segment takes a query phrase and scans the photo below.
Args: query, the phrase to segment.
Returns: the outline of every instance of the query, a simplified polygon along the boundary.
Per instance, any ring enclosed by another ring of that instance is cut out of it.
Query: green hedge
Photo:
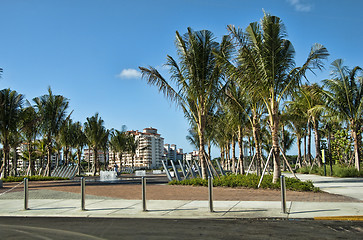
[[[363,169],[359,171],[354,167],[349,167],[341,165],[333,165],[333,175],[331,176],[337,177],[363,177]],[[314,166],[313,168],[306,166],[308,167],[303,167],[298,169],[297,171],[298,173],[309,174],[309,173],[313,174],[317,174],[323,176],[324,176],[324,167],[320,167]],[[331,177],[330,165],[326,165],[326,175]]]
[[[53,177],[42,176],[36,175],[38,176],[22,176],[16,177],[10,176],[0,179],[4,182],[20,182],[24,180],[24,178],[28,178],[30,182],[31,181],[44,181],[61,180],[67,180],[70,178]]]
[[[258,184],[261,177],[253,174],[247,175],[236,175],[232,174],[225,176],[221,176],[220,179],[216,178],[213,181],[213,186],[232,187],[240,187],[253,188],[257,189]],[[285,178],[286,186],[287,190],[300,191],[313,191],[315,192],[320,191],[319,188],[314,187],[313,183],[310,181],[303,182],[294,178]],[[188,179],[180,181],[173,180],[168,184],[175,185],[181,185],[204,186],[208,185],[207,179],[196,178],[194,179]],[[274,184],[272,181],[273,175],[265,175],[261,184],[259,188],[270,189],[280,189],[280,181]]]

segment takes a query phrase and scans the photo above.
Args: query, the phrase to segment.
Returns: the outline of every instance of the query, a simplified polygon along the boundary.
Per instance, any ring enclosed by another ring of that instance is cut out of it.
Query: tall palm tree
[[[1,177],[8,177],[8,167],[9,159],[10,145],[9,138],[11,133],[17,131],[17,127],[20,117],[21,110],[23,102],[23,95],[19,94],[15,91],[8,89],[4,89],[0,91],[0,134],[1,142],[3,146],[3,155],[4,153],[3,163],[1,169],[0,168]]]
[[[46,158],[48,152],[46,139],[44,137],[43,139],[37,140],[34,145],[35,145],[36,152],[37,158],[39,161],[39,168],[37,168],[39,175],[41,174],[44,169],[44,161]],[[51,151],[53,150],[52,148]]]
[[[332,78],[323,81],[324,85],[328,90],[323,92],[326,103],[325,102],[327,108],[341,119],[347,122],[347,124],[350,128],[354,142],[354,148],[355,166],[357,170],[360,170],[360,151],[359,149],[361,138],[359,131],[362,125],[363,103],[363,79],[362,75],[357,75],[363,70],[357,66],[351,70],[346,66],[343,65],[343,61],[341,59],[337,59],[332,64]]]
[[[244,69],[256,77],[252,78],[247,78],[249,90],[259,94],[265,104],[269,117],[269,125],[271,130],[274,162],[274,171],[273,182],[277,181],[281,175],[280,162],[280,153],[278,135],[280,123],[279,109],[283,99],[296,89],[307,70],[320,69],[324,66],[321,60],[326,58],[328,55],[326,48],[319,44],[313,45],[306,61],[301,67],[295,67],[295,60],[294,62],[295,51],[292,44],[286,37],[287,36],[284,25],[280,18],[265,13],[260,25],[256,22],[250,23],[246,30],[242,43],[243,60],[249,64]],[[238,34],[239,30],[235,33],[236,29],[231,25],[228,28],[232,35]],[[244,72],[236,74],[246,74]]]
[[[166,80],[155,68],[151,67],[147,68],[143,67],[139,67],[142,73],[143,78],[147,79],[149,84],[157,86],[162,93],[169,99],[182,108],[187,118],[192,120],[196,124],[199,138],[199,157],[201,162],[202,174],[202,178],[207,178],[207,170],[206,166],[207,162],[205,150],[206,141],[205,136],[207,120],[211,111],[214,107],[219,97],[220,92],[220,76],[221,72],[216,63],[213,51],[221,51],[228,52],[228,46],[225,36],[220,44],[217,43],[212,33],[208,30],[194,31],[189,27],[187,32],[183,37],[176,31],[176,45],[179,58],[179,64],[172,56],[167,56],[167,65],[170,69],[171,74],[170,81]],[[172,82],[174,82],[177,88],[172,87]]]
[[[84,125],[84,129],[85,135],[87,139],[87,143],[90,148],[92,148],[94,160],[93,163],[93,174],[95,177],[97,173],[99,168],[98,155],[98,149],[102,149],[104,141],[107,131],[104,126],[104,121],[99,116],[97,112],[94,116],[90,117],[87,118],[86,121]]]
[[[67,119],[62,125],[62,126],[59,133],[59,142],[63,148],[63,154],[66,167],[67,166],[69,162],[69,156],[71,152],[71,148],[73,144],[74,140],[74,129],[73,124],[71,119]]]
[[[9,144],[11,148],[13,151],[12,167],[10,173],[11,176],[18,176],[18,164],[17,166],[18,158],[18,154],[17,150],[23,141],[23,139],[20,133],[20,131],[13,131],[15,132],[11,132],[9,136]],[[20,123],[19,121],[18,124]]]
[[[36,159],[32,159],[34,150],[33,144],[35,143],[36,137],[39,131],[39,128],[40,120],[39,116],[35,110],[34,107],[30,106],[29,102],[29,106],[24,109],[23,110],[21,114],[20,127],[22,133],[27,145],[28,157],[28,161],[29,165],[28,166],[27,175],[31,175],[30,176],[34,175],[34,160]]]
[[[120,162],[120,169],[122,166],[122,159],[123,153],[127,151],[127,143],[128,137],[126,134],[126,127],[124,124],[121,131],[119,130],[114,129],[111,133],[110,145],[111,149],[113,152],[113,154],[118,154],[118,158]],[[114,158],[114,164],[115,162],[115,156]]]
[[[135,157],[137,149],[139,144],[138,141],[133,134],[129,134],[127,137],[127,151],[130,155],[131,153],[132,163],[132,168],[134,168],[136,164],[135,163]]]
[[[287,118],[290,124],[287,124],[287,128],[289,128],[293,133],[293,134],[296,138],[296,140],[298,152],[296,163],[301,167],[302,158],[301,149],[301,141],[305,134],[306,121],[305,120],[305,115],[302,110],[297,105],[293,105],[292,104],[288,105],[286,110],[287,116]]]
[[[87,139],[85,133],[84,133],[82,124],[78,121],[79,122],[74,123],[74,143],[73,147],[74,147],[78,150],[76,150],[78,162],[78,175],[81,175],[81,157],[83,148],[85,147],[87,143]]]
[[[66,118],[66,112],[69,104],[68,99],[61,95],[54,95],[50,87],[48,89],[48,94],[33,99],[35,106],[38,110],[41,117],[41,129],[44,136],[46,140],[47,150],[47,164],[44,175],[50,176],[51,172],[51,159],[52,147],[54,139],[59,133],[62,126]]]

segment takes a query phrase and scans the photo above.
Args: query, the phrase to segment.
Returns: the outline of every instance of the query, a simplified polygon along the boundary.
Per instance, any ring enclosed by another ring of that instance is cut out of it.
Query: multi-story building
[[[183,149],[181,148],[177,149],[176,145],[174,144],[164,144],[164,159],[166,160],[170,160],[175,162],[179,160],[183,160]]]
[[[23,155],[28,151],[28,143],[21,143],[19,147],[17,147],[17,153],[19,157],[18,156],[17,163],[17,167],[18,171],[27,171],[27,170],[29,166],[29,162],[27,158],[27,157]],[[43,157],[43,162],[39,156],[38,158],[33,160],[34,162],[34,170],[38,172],[39,171],[41,167],[41,163],[43,163],[43,168],[47,163],[47,155],[46,153]],[[62,164],[62,159],[59,157],[57,153],[53,153],[51,156],[51,162],[50,160],[51,165],[51,169],[53,169],[57,164],[57,160],[59,165]],[[35,152],[36,150],[36,146],[35,146],[33,146]],[[11,160],[10,165],[12,165],[13,164]]]
[[[198,160],[199,158],[199,151],[195,150],[192,152],[184,154],[183,158],[184,157],[183,161],[184,160],[190,161],[193,160]]]
[[[84,149],[83,156],[85,161],[93,164],[94,160],[94,156],[93,151],[92,149]],[[99,163],[103,163],[108,162],[109,158],[109,153],[107,150],[105,155],[104,151],[98,150],[97,157]]]
[[[151,169],[158,168],[162,166],[162,162],[164,139],[157,133],[157,129],[149,127],[151,128],[146,128],[141,132],[137,131],[128,131],[127,134],[131,134],[135,136],[135,140],[139,143],[138,144],[135,155],[126,152],[121,154],[110,152],[110,168],[116,163],[120,167],[129,167]],[[120,154],[122,159],[120,160]]]

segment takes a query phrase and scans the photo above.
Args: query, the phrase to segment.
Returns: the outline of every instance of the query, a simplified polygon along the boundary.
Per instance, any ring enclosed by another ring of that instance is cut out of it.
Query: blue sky
[[[173,143],[187,152],[193,150],[185,139],[189,126],[181,111],[171,104],[153,87],[148,86],[136,71],[139,66],[153,66],[159,68],[164,75],[169,75],[162,67],[168,54],[176,58],[176,52],[174,44],[175,32],[185,33],[188,26],[196,30],[207,29],[213,32],[219,41],[226,32],[226,25],[232,24],[245,29],[250,22],[259,21],[263,15],[263,10],[282,19],[286,26],[288,37],[295,47],[297,65],[301,65],[306,57],[312,45],[317,42],[327,47],[331,55],[327,62],[325,71],[309,76],[310,81],[317,82],[329,76],[329,63],[338,58],[342,58],[348,66],[363,66],[363,40],[361,11],[363,2],[358,0],[339,1],[335,0],[277,0],[273,1],[221,0],[134,0],[130,1],[114,0],[0,0],[0,67],[4,69],[0,83],[0,88],[11,88],[25,95],[28,100],[47,93],[47,89],[50,85],[54,93],[63,95],[70,100],[70,110],[74,110],[72,117],[76,121],[85,122],[86,118],[98,112],[105,121],[106,127],[120,129],[122,125],[126,125],[128,130],[141,130],[146,127],[156,127],[168,143]],[[219,154],[215,149],[213,155]]]

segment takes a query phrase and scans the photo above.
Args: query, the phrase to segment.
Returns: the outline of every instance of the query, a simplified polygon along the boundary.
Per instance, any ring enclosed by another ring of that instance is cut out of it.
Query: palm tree
[[[132,161],[132,168],[136,167],[135,166],[135,157],[137,149],[139,144],[138,141],[133,134],[129,134],[126,141],[127,141],[127,150],[130,155],[131,153]]]
[[[325,103],[327,108],[341,119],[347,122],[347,125],[350,127],[352,136],[354,141],[354,146],[355,166],[357,170],[360,170],[360,151],[359,149],[361,138],[359,131],[360,131],[362,125],[363,103],[363,79],[362,75],[358,75],[358,73],[363,70],[357,66],[351,70],[346,66],[343,65],[343,61],[341,59],[337,59],[332,64],[332,78],[323,81],[324,85],[329,91],[322,92],[326,102]]]
[[[155,68],[151,67],[147,68],[139,67],[142,73],[143,78],[147,79],[149,84],[157,86],[162,93],[169,99],[182,108],[187,118],[196,124],[199,138],[199,157],[201,162],[202,174],[202,178],[207,178],[206,164],[207,164],[205,149],[206,137],[205,139],[206,127],[209,115],[219,97],[220,92],[220,77],[221,71],[216,65],[215,57],[213,51],[227,51],[228,45],[225,36],[220,45],[216,42],[212,33],[208,30],[194,31],[189,27],[187,32],[183,37],[176,31],[176,45],[180,61],[178,62],[170,56],[167,56],[167,65],[170,69],[171,74],[170,81],[167,81]],[[172,87],[172,81],[178,87],[176,89]]]
[[[50,86],[48,89],[48,94],[43,96],[34,98],[35,106],[38,110],[41,117],[41,129],[44,136],[46,140],[47,150],[47,164],[44,175],[50,176],[51,172],[51,160],[52,146],[54,139],[59,133],[62,126],[66,118],[66,111],[68,107],[69,102],[64,96],[60,95],[53,95]]]
[[[28,157],[28,159],[27,159],[29,163],[28,167],[27,174],[31,176],[34,175],[34,162],[32,158],[34,150],[33,145],[36,139],[36,137],[39,131],[39,127],[40,119],[37,113],[33,107],[32,107],[29,102],[29,106],[24,109],[23,110],[21,114],[20,127],[22,133],[27,145]]]
[[[87,120],[84,125],[84,130],[87,141],[89,148],[92,148],[94,160],[93,163],[93,174],[95,177],[97,173],[99,168],[98,155],[98,150],[102,148],[106,134],[108,133],[104,126],[104,121],[98,116],[97,112],[95,115],[86,119]]]
[[[280,123],[279,109],[283,99],[296,89],[307,70],[320,69],[323,67],[321,60],[326,58],[328,55],[326,48],[319,44],[313,45],[306,61],[301,67],[295,67],[295,63],[294,59],[295,53],[292,43],[285,38],[287,35],[283,24],[280,18],[265,13],[260,25],[256,22],[250,23],[247,28],[241,43],[244,48],[241,48],[243,59],[247,64],[244,72],[239,72],[235,74],[246,74],[253,75],[255,78],[244,78],[246,79],[249,90],[260,95],[266,107],[269,117],[269,125],[271,130],[274,161],[274,171],[273,182],[277,181],[281,174],[279,152],[280,154],[278,135]],[[236,30],[233,26],[229,26],[228,29],[232,35],[239,35],[240,29]]]
[[[39,159],[39,169],[36,169],[40,172],[38,173],[41,174],[43,169],[44,169],[44,164],[45,156],[46,156],[48,152],[46,139],[39,139],[41,140],[37,140],[34,145],[35,145],[36,151],[37,159]],[[53,150],[52,148],[51,152]]]
[[[123,153],[127,151],[127,143],[128,137],[126,134],[126,127],[124,124],[121,131],[119,130],[114,129],[111,133],[110,145],[111,149],[113,152],[113,154],[117,153],[118,154],[118,158],[120,162],[120,169],[122,166],[122,157]],[[115,164],[115,155],[113,158]]]
[[[10,146],[13,150],[13,155],[12,168],[10,174],[12,176],[18,176],[18,172],[17,168],[18,168],[17,164],[18,160],[18,154],[17,150],[21,143],[22,143],[23,139],[19,131],[13,131],[15,132],[11,132],[9,136],[9,144]],[[19,122],[18,123],[19,125]]]
[[[296,138],[296,141],[298,150],[298,154],[296,162],[301,168],[302,157],[301,150],[301,141],[305,134],[306,121],[305,120],[305,115],[302,110],[296,105],[289,104],[287,107],[286,111],[287,115],[287,118],[290,124],[287,124],[287,126],[293,133]]]
[[[295,113],[288,113],[295,115],[298,113],[301,114],[301,117],[305,118],[308,132],[308,151],[307,158],[310,164],[310,148],[311,126],[314,130],[315,134],[315,144],[316,160],[318,165],[321,166],[322,164],[320,151],[320,135],[319,124],[322,112],[322,101],[321,94],[322,88],[316,84],[309,85],[305,85],[301,86],[299,90],[293,94],[293,100],[288,102],[291,111],[297,112]]]
[[[87,143],[87,139],[85,133],[84,133],[82,124],[78,121],[79,122],[74,123],[74,130],[73,137],[74,135],[73,147],[74,147],[78,150],[76,150],[78,162],[78,175],[81,175],[81,157],[83,148],[85,147]]]
[[[23,95],[19,94],[15,91],[8,89],[4,89],[0,91],[0,134],[1,142],[3,146],[3,155],[4,153],[3,163],[0,172],[3,178],[8,176],[8,171],[9,171],[8,167],[10,147],[10,141],[9,143],[10,134],[17,131],[17,127],[20,117],[21,109],[23,102]]]
[[[67,119],[63,124],[60,130],[59,135],[59,142],[63,148],[63,154],[66,167],[67,166],[69,162],[69,156],[72,151],[71,149],[74,144],[75,136],[74,137],[75,133],[74,124],[73,124],[71,119]]]

